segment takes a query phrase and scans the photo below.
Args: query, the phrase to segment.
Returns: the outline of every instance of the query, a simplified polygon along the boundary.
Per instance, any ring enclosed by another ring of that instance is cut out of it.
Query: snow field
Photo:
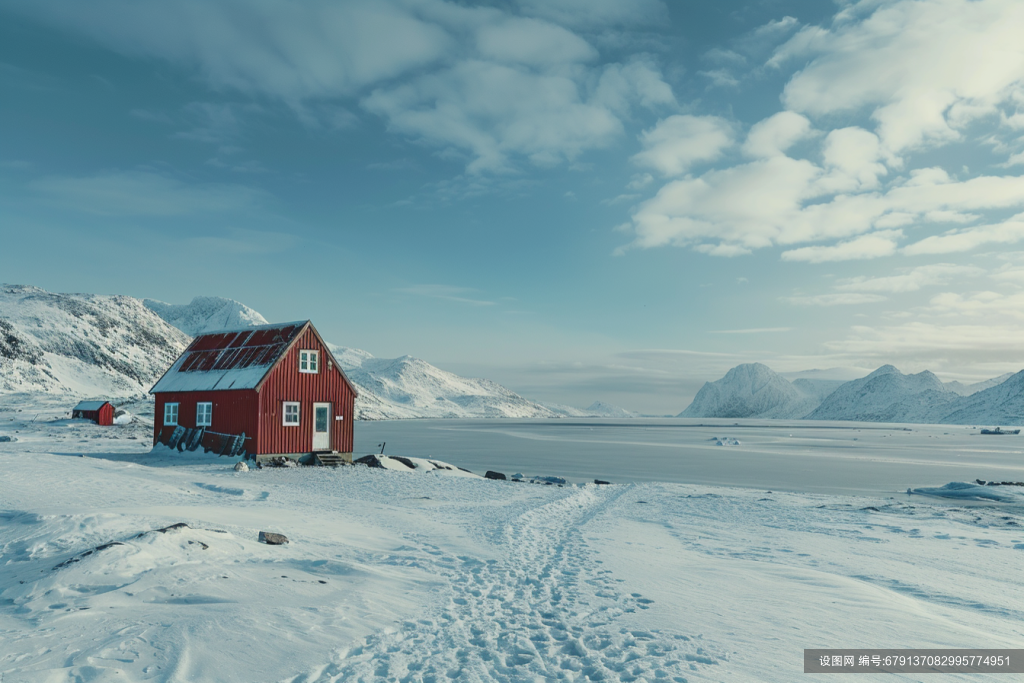
[[[225,458],[155,468],[125,461],[126,454],[83,458],[30,453],[8,443],[0,454],[0,671],[4,681],[125,680],[311,681],[742,680],[791,681],[799,675],[804,647],[1020,647],[1024,640],[1024,595],[1019,578],[1024,540],[1020,506],[934,504],[922,496],[855,498],[655,483],[600,487],[546,486],[364,468],[231,471]],[[292,543],[274,548],[255,542],[259,529],[285,533]],[[137,535],[182,521],[190,528]]]

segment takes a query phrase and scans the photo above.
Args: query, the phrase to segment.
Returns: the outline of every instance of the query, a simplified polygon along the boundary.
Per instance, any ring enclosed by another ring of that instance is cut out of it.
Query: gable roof
[[[82,401],[73,408],[74,411],[96,411],[109,402],[106,401]]]
[[[247,389],[255,389],[310,321],[295,322],[257,326],[241,329],[204,334],[196,337],[188,347],[154,386],[149,393]]]
[[[306,329],[310,328],[326,350],[336,369],[355,394],[354,388],[309,320],[255,326],[234,330],[213,332],[197,336],[154,386],[149,393],[258,389],[270,372],[281,360]]]

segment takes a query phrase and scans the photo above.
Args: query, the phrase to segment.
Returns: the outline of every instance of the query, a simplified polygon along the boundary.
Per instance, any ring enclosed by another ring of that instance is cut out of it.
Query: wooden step
[[[315,462],[319,466],[337,467],[342,465],[347,464],[347,460],[340,454],[336,453],[314,453]]]

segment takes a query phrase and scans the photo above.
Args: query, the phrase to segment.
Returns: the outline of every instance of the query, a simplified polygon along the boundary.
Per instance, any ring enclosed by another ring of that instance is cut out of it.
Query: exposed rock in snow
[[[204,333],[269,324],[261,314],[241,303],[228,298],[197,296],[188,304],[171,304],[152,299],[143,299],[144,305],[165,321],[193,338]]]
[[[735,366],[721,380],[705,383],[691,403],[678,417],[688,418],[707,417],[738,418],[801,418],[816,406],[820,399],[803,391],[761,363],[752,363]]]
[[[125,296],[51,293],[32,286],[0,285],[0,392],[45,392],[87,397],[113,398],[144,394],[191,340],[188,336],[168,324],[143,305],[141,300]]]

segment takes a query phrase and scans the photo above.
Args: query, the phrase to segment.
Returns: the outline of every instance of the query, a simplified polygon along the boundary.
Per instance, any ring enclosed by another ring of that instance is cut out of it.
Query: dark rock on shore
[[[281,545],[289,543],[288,538],[282,534],[260,531],[258,540],[269,545]]]

